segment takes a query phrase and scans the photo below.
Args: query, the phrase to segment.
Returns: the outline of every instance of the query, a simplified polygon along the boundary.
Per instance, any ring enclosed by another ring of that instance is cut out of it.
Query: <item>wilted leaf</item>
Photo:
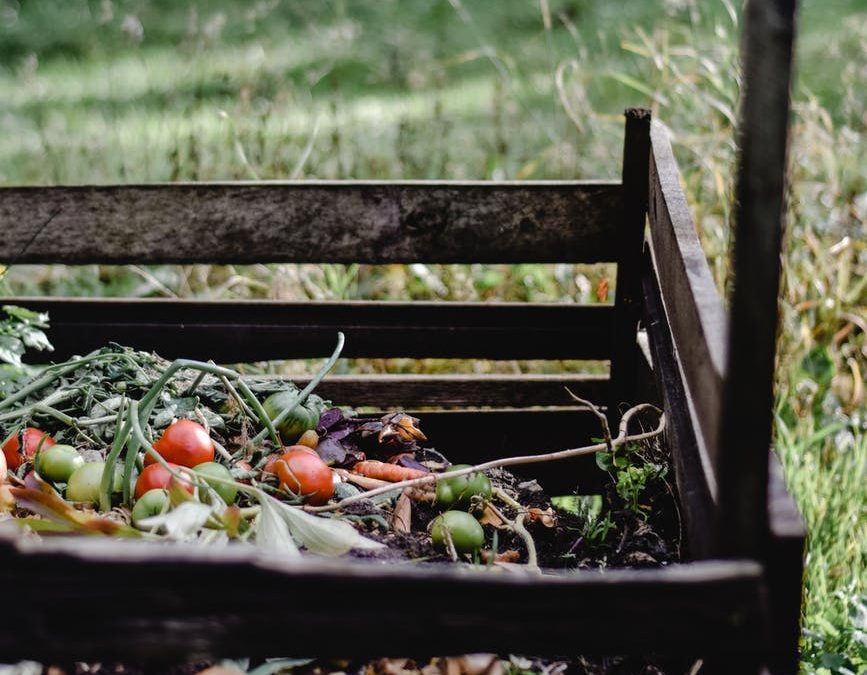
[[[53,491],[51,487],[37,478],[30,478],[27,482],[27,487],[10,487],[9,491],[15,499],[17,505],[41,516],[70,530],[86,534],[104,534],[120,536],[140,536],[138,530],[112,519],[89,515],[77,510]]]
[[[552,508],[550,508],[543,510],[537,507],[532,507],[527,510],[527,520],[530,522],[538,522],[547,528],[554,528],[556,525],[556,517]]]
[[[211,515],[211,508],[207,505],[192,500],[181,504],[164,514],[141,520],[141,526],[147,529],[163,529],[168,537],[175,539],[183,539],[193,536],[199,532]]]
[[[496,528],[503,528],[506,524],[502,517],[498,514],[496,510],[492,508],[490,504],[486,504],[482,515],[478,522],[483,525],[491,525]]]
[[[299,508],[280,503],[275,500],[270,500],[283,518],[296,542],[311,552],[335,556],[341,555],[353,549],[381,549],[384,545],[363,536],[348,522],[335,518],[321,517],[306,512]]]
[[[412,501],[409,495],[409,489],[405,489],[398,498],[393,511],[391,519],[391,526],[394,531],[402,533],[407,533],[411,531]]]
[[[268,498],[260,499],[261,510],[256,523],[256,543],[261,547],[278,554],[293,557],[300,557],[300,552],[290,533],[289,526],[278,510],[277,502]]]

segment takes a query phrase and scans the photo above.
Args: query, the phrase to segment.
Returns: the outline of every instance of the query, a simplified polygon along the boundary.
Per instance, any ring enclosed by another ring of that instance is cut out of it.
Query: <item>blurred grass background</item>
[[[695,219],[719,287],[726,288],[729,209],[735,153],[739,4],[732,0],[630,0],[616,3],[586,0],[334,0],[318,3],[284,0],[177,2],[169,0],[0,0],[0,185],[291,178],[528,179],[617,178],[621,159],[623,107],[645,105],[670,126]],[[804,673],[867,673],[867,439],[864,394],[867,317],[867,0],[803,0],[794,99],[789,235],[784,274],[777,405],[777,448],[809,529],[802,648]],[[16,266],[0,282],[0,293],[253,298],[511,300],[594,302],[610,268],[563,265],[411,266],[277,265],[238,267],[196,265],[143,268]],[[370,368],[404,368],[405,364],[366,365]],[[519,370],[534,364],[505,364]]]

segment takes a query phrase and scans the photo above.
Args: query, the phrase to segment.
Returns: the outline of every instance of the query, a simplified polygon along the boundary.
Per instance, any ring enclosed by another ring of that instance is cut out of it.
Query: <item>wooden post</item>
[[[618,262],[616,281],[615,314],[611,361],[611,373],[612,391],[608,410],[609,424],[615,424],[619,419],[619,408],[622,403],[633,403],[638,364],[637,328],[641,313],[641,276],[644,234],[647,212],[651,113],[647,109],[631,108],[626,111],[622,182],[622,217],[617,230]]]
[[[749,0],[746,5],[743,38],[744,66],[740,126],[733,261],[734,283],[731,301],[728,368],[724,386],[719,458],[721,553],[733,556],[760,556],[767,534],[768,451],[771,444],[774,370],[785,184],[790,72],[794,26],[794,0]]]
[[[769,656],[773,672],[797,672],[797,605],[781,600],[798,594],[799,580],[781,576],[774,571],[774,555],[768,514],[769,450],[771,445],[774,398],[773,389],[782,237],[784,217],[791,68],[795,22],[795,0],[748,0],[745,7],[742,49],[744,68],[741,108],[733,260],[734,283],[731,300],[728,365],[724,386],[719,439],[719,531],[720,553],[725,556],[750,557],[765,561],[771,600],[769,621],[773,642]]]

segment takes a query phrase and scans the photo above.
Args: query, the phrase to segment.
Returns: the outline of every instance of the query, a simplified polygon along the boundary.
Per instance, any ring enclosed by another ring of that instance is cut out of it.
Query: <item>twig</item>
[[[462,469],[430,475],[398,482],[347,498],[337,503],[323,506],[305,507],[307,511],[319,513],[339,510],[351,504],[399,489],[434,483],[441,480],[501,467],[554,461],[592,454],[609,448],[609,443],[600,443],[549,453],[502,458]],[[660,435],[665,430],[665,414],[652,404],[639,404],[626,411],[621,419],[618,436],[611,440],[610,447],[614,448],[627,443],[640,441]],[[651,410],[659,414],[659,421],[656,428],[651,431],[627,436],[628,425],[633,416],[647,410]]]
[[[526,508],[506,493],[503,489],[498,487],[492,492],[495,496],[518,512],[514,521],[506,518],[506,522],[523,540],[527,549],[528,558],[527,567],[538,571],[538,559],[534,539],[524,525],[527,514]]]
[[[535,571],[539,570],[537,555],[534,540],[524,526],[524,520],[526,517],[526,512],[521,512],[512,524],[514,530],[524,541],[528,555],[527,567]]]
[[[597,406],[591,402],[578,396],[566,387],[567,392],[573,400],[584,405],[599,419],[602,429],[604,439],[608,447],[608,452],[613,452],[612,440],[609,423],[605,414],[601,412]]]

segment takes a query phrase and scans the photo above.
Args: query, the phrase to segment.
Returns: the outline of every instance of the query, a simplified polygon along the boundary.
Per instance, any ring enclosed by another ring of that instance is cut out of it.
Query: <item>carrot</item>
[[[383,462],[375,460],[365,460],[355,464],[352,470],[356,473],[366,477],[391,482],[395,482],[423,477],[430,474],[426,472],[416,469]]]

